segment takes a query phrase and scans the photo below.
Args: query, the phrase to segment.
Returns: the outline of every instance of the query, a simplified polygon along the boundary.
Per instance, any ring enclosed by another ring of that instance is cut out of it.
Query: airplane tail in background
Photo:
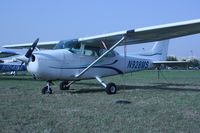
[[[169,40],[162,40],[164,41],[159,41],[155,43],[152,49],[146,52],[139,54],[142,56],[144,56],[149,58],[155,61],[165,61],[167,57],[168,50]]]

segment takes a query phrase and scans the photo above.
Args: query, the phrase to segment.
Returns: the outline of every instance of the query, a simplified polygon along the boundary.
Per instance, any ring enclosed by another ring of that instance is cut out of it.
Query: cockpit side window
[[[87,44],[84,49],[84,55],[89,56],[98,56],[98,52],[99,48],[87,46]]]
[[[100,56],[108,50],[96,47],[93,47],[85,45],[84,51],[84,55],[89,56]],[[110,51],[105,57],[114,57],[116,55],[114,51]]]
[[[76,43],[72,45],[73,46],[69,48],[69,52],[70,51],[73,53],[77,54],[81,54],[80,46],[81,48],[80,43]]]

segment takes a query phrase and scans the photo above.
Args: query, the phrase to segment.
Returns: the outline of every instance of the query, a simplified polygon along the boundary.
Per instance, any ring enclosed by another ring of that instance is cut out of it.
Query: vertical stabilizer
[[[159,41],[155,43],[152,49],[148,51],[141,54],[139,55],[143,56],[148,57],[153,60],[158,61],[165,61],[167,57],[168,50],[169,40],[162,40],[164,41]]]

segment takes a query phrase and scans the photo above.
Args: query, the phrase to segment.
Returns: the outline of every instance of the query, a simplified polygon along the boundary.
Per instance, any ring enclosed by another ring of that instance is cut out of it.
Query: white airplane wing
[[[181,22],[168,24],[141,28],[113,33],[90,37],[83,38],[79,38],[79,42],[80,41],[86,44],[91,45],[102,46],[102,40],[107,47],[111,47],[113,45],[118,41],[124,36],[125,38],[123,42],[118,45],[120,46],[125,45],[129,45],[141,43],[151,42],[169,39],[183,36],[195,34],[200,33],[200,19],[196,20],[194,20]]]
[[[30,48],[32,45],[32,43],[23,43],[25,44],[20,44],[6,45],[2,46],[2,47],[10,49],[15,49]],[[51,49],[58,43],[60,42],[58,41],[52,41],[48,42],[39,42],[37,45],[38,48]]]
[[[173,23],[162,25],[147,27],[130,30],[127,30],[113,33],[100,35],[96,36],[82,38],[78,38],[78,41],[87,45],[89,45],[95,47],[105,47],[109,48],[113,46],[115,44],[123,37],[125,37],[122,42],[119,43],[118,46],[127,45],[129,45],[141,43],[151,42],[169,39],[183,36],[195,34],[200,33],[200,19],[196,19],[198,20],[182,21],[184,22]],[[60,41],[55,41],[53,42],[46,42],[38,43],[38,48],[51,48],[59,42]],[[31,43],[27,44],[23,44],[9,45],[2,46],[5,48],[24,48],[29,47],[33,44]]]

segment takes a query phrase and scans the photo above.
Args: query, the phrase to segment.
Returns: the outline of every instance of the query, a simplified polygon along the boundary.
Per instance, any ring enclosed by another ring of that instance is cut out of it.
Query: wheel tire
[[[115,84],[114,83],[110,83],[106,85],[108,86],[105,88],[105,89],[108,95],[109,93],[109,95],[112,94],[116,94],[117,90],[117,88]]]
[[[48,87],[46,85],[42,90],[42,94],[44,94],[48,91]]]
[[[50,87],[48,92],[48,87],[47,86],[42,89],[42,94],[46,94],[47,93],[52,94],[52,89]]]
[[[60,83],[60,90],[69,90],[70,86],[66,87],[66,84],[67,86],[69,82],[68,81],[64,81]]]

